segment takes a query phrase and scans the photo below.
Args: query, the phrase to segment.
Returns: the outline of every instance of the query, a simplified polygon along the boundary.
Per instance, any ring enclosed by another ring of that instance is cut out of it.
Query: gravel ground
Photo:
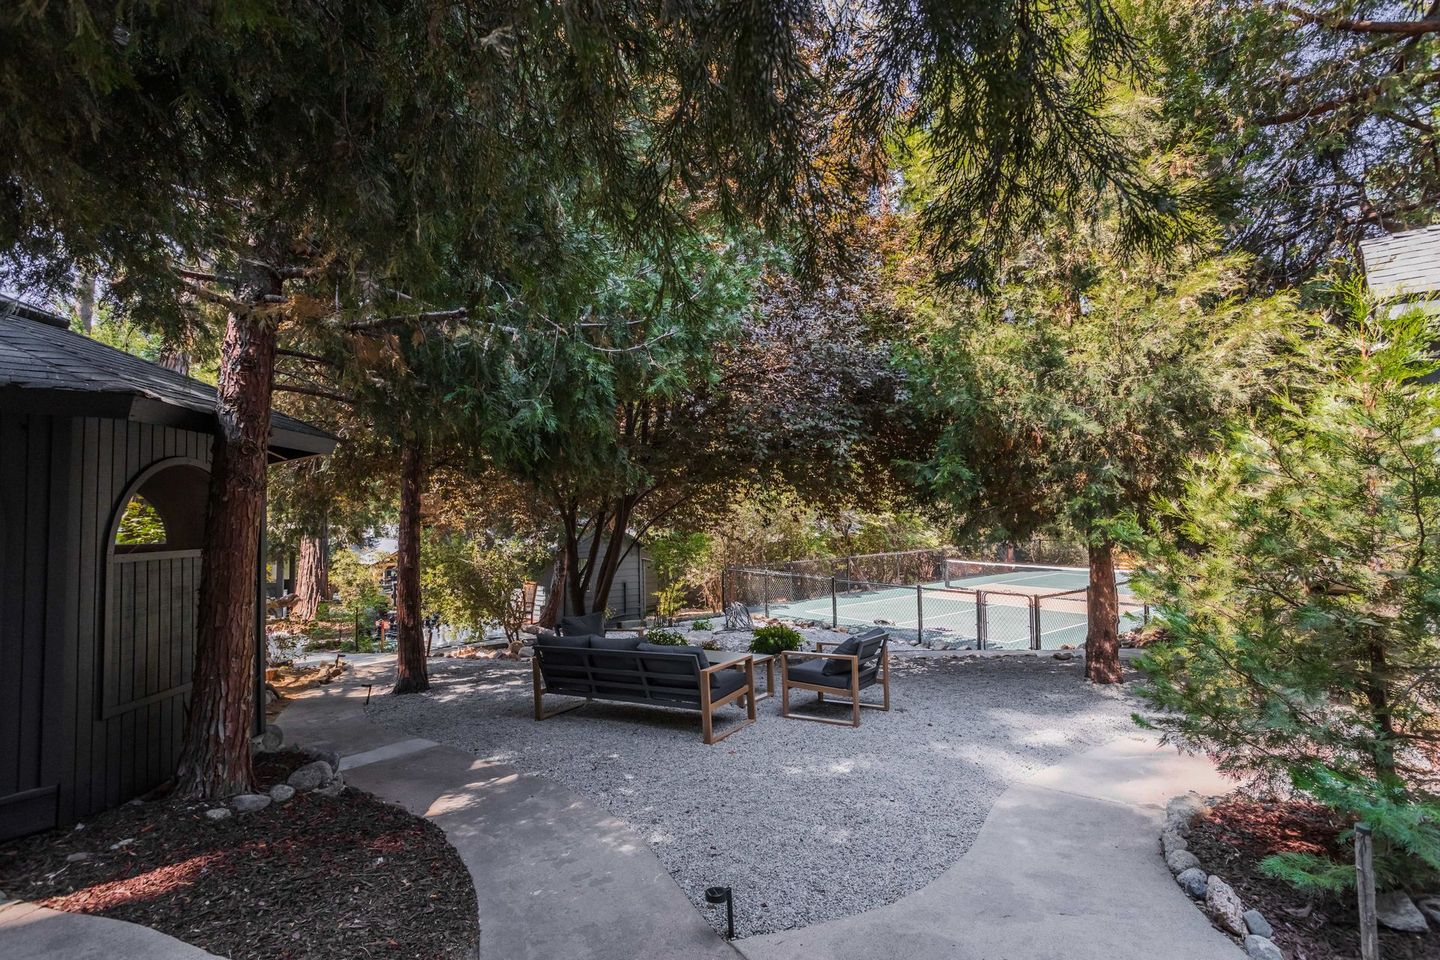
[[[1078,662],[1028,656],[898,658],[894,663],[892,712],[865,711],[860,729],[784,720],[777,699],[760,701],[758,723],[713,747],[702,744],[696,714],[598,702],[539,724],[533,720],[528,662],[433,660],[430,695],[378,698],[367,708],[371,719],[557,780],[629,822],[647,841],[702,913],[720,930],[724,913],[704,905],[707,885],[734,887],[737,934],[743,936],[805,926],[887,904],[928,883],[956,861],[973,841],[997,796],[1016,781],[1084,749],[1131,731],[1134,702],[1120,690],[1085,685]],[[799,705],[832,716],[849,716],[846,707],[812,706],[814,697],[797,693]]]

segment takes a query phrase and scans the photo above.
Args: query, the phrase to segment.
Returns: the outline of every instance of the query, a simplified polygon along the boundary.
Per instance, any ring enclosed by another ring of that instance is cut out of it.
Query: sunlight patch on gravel
[[[376,698],[367,709],[371,720],[555,779],[631,824],[712,924],[724,921],[703,902],[705,887],[720,884],[734,887],[737,932],[743,936],[804,926],[881,906],[925,885],[954,863],[972,843],[996,798],[1010,785],[1085,749],[1133,731],[1134,702],[1122,691],[1083,683],[1080,662],[1024,657],[896,657],[892,712],[864,711],[860,729],[800,722],[780,717],[778,698],[760,701],[758,723],[715,746],[702,744],[698,714],[599,702],[538,724],[533,718],[528,663],[478,660],[433,660],[431,695]],[[718,729],[742,715],[738,708],[724,711]],[[848,707],[818,707],[829,716],[848,716]],[[809,711],[814,698],[800,692],[795,705]]]

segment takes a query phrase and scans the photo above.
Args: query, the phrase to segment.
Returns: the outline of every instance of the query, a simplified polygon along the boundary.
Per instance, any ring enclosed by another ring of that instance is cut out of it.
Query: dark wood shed
[[[209,464],[216,426],[213,387],[68,331],[64,320],[14,300],[0,299],[0,840],[68,823],[144,794],[170,778],[178,757],[190,682]],[[321,430],[277,413],[271,423],[270,453],[276,462],[327,453],[336,441]],[[256,658],[263,665],[262,621],[256,616]],[[257,725],[263,723],[263,697],[257,697]]]

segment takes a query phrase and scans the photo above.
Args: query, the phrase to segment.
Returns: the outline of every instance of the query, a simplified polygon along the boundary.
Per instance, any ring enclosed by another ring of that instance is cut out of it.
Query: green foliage
[[[756,629],[750,647],[751,652],[762,654],[777,655],[785,651],[800,649],[804,642],[803,637],[796,629],[777,624]]]
[[[136,493],[127,503],[117,528],[115,539],[117,545],[128,546],[165,544],[167,537],[166,530],[163,520],[156,509],[144,498]]]
[[[650,630],[645,635],[645,641],[652,644],[679,646],[686,645],[687,641],[684,635],[678,632],[669,630]]]
[[[1142,658],[1147,697],[1165,712],[1152,722],[1171,737],[1220,754],[1223,768],[1281,782],[1374,829],[1378,867],[1391,885],[1440,864],[1440,780],[1433,765],[1433,745],[1440,736],[1440,638],[1440,558],[1435,535],[1440,526],[1440,390],[1430,381],[1440,368],[1430,348],[1438,335],[1433,317],[1369,305],[1357,284],[1335,291],[1333,315],[1313,325],[1301,346],[1303,371],[1272,417],[1240,435],[1232,448],[1205,461],[1165,509],[1141,587],[1150,593],[1167,637]],[[1305,870],[1318,884],[1332,883],[1325,868],[1291,858],[1271,865],[1292,877]]]
[[[330,585],[352,617],[359,612],[362,631],[369,626],[370,613],[383,610],[388,606],[388,597],[379,587],[377,569],[361,563],[356,554],[348,549],[338,549],[332,558],[328,574]]]
[[[424,605],[444,622],[480,635],[488,624],[501,624],[514,651],[518,651],[523,615],[519,594],[522,583],[542,561],[534,546],[521,541],[509,540],[488,543],[462,534],[427,530],[422,545],[421,585]]]
[[[708,618],[703,618],[692,621],[690,625],[692,630],[699,631],[711,631],[714,627],[713,621]]]
[[[1094,543],[1118,540],[1133,517],[1145,517],[1155,499],[1176,492],[1192,459],[1224,442],[1227,426],[1265,386],[1264,371],[1293,314],[1288,298],[1243,299],[1242,260],[1192,257],[1169,265],[1077,250],[1062,237],[1033,255],[1029,266],[992,299],[958,304],[954,315],[941,317],[914,362],[927,387],[917,395],[938,422],[940,433],[934,457],[921,474],[966,532],[986,532],[1001,540],[1020,541],[1056,525],[1070,526]]]

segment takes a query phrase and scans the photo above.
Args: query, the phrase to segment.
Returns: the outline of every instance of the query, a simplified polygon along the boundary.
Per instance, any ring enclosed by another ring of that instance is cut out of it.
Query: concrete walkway
[[[377,695],[389,692],[392,656],[380,662],[354,656],[345,679],[303,694],[285,708],[278,720],[289,743],[332,750],[340,755],[346,782],[425,816],[440,825],[470,871],[479,898],[480,953],[483,960],[600,960],[739,960],[734,949],[711,930],[642,839],[628,826],[557,783],[423,739],[409,738],[368,722],[362,714],[367,682]]]
[[[16,901],[0,906],[0,956],[8,960],[216,960],[215,955],[146,927],[103,917],[54,911],[26,902]]]
[[[1191,789],[1210,794],[1230,789],[1205,761],[1180,756],[1138,735],[1093,749],[1007,790],[994,805],[974,844],[958,862],[926,887],[892,904],[844,919],[736,942],[749,960],[873,960],[1156,960],[1244,960],[1239,946],[1217,931],[1178,888],[1157,852],[1166,799]]]
[[[391,658],[354,657],[345,679],[302,695],[280,715],[287,741],[338,752],[347,782],[428,817],[444,829],[469,869],[478,891],[482,958],[593,960],[795,960],[1152,960],[1241,960],[1243,951],[1214,928],[1174,883],[1157,850],[1165,800],[1190,789],[1212,794],[1230,789],[1205,760],[1181,757],[1138,733],[1080,755],[1002,793],[967,854],[932,883],[895,903],[844,919],[728,944],[716,936],[634,830],[553,781],[369,723],[362,712],[367,682],[379,696],[388,690]]]

